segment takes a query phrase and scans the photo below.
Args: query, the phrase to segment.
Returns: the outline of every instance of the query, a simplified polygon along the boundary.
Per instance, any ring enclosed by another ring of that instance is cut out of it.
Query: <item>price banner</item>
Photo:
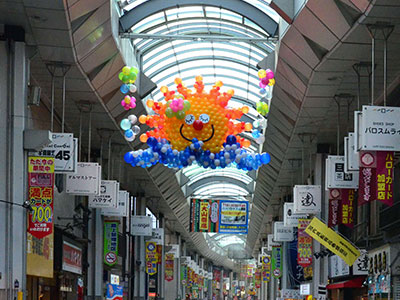
[[[54,188],[54,157],[48,157],[30,156],[28,159],[28,195],[30,204],[32,209],[29,214],[28,229],[28,233],[37,238],[42,239],[53,232],[53,210]]]
[[[311,221],[312,220],[306,219],[299,219],[298,232],[298,252],[297,259],[298,265],[302,266],[303,268],[306,267],[310,266],[312,263],[312,237],[309,236],[305,231],[305,230]]]

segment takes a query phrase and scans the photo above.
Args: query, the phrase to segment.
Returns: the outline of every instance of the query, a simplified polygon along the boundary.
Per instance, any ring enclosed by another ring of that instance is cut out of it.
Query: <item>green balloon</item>
[[[129,80],[135,81],[137,78],[137,74],[133,73],[130,73],[129,78]]]
[[[169,107],[168,107],[165,112],[165,114],[168,118],[172,118],[174,115],[174,114],[173,110]]]
[[[121,82],[128,83],[129,83],[129,76],[125,75],[123,75],[121,80],[123,81]]]
[[[167,107],[170,107],[170,105],[172,102],[172,100],[168,100],[170,101],[167,101]]]
[[[186,114],[182,109],[180,112],[179,110],[176,114],[176,118],[180,120],[184,119],[186,115]]]
[[[124,75],[121,71],[118,76],[121,81],[123,80]]]
[[[136,74],[136,76],[139,72],[138,68],[134,67],[131,67],[130,72]]]
[[[191,106],[190,102],[188,100],[184,100],[183,103],[183,109],[185,112],[189,110]]]

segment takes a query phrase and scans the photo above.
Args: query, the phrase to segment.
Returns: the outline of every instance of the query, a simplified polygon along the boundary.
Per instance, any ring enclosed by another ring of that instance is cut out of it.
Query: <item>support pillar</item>
[[[135,236],[135,278],[134,291],[134,295],[133,300],[144,300],[148,287],[147,279],[147,275],[145,272],[145,244],[144,237],[140,236]],[[136,215],[146,215],[146,201],[144,196],[140,196],[136,198]]]

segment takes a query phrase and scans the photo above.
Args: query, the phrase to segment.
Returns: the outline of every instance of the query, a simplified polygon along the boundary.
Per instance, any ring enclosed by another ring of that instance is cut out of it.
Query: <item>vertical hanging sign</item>
[[[104,263],[110,266],[114,266],[117,262],[118,254],[118,222],[111,222],[105,221],[104,224]]]
[[[171,282],[174,278],[174,254],[168,253],[166,253],[165,256],[165,280],[169,282],[170,280]]]
[[[342,210],[341,214],[342,220],[341,218],[341,223],[350,228],[354,228],[354,208],[355,190],[353,189],[343,189],[341,190],[342,200]]]
[[[146,242],[145,244],[146,250],[145,248],[146,258],[146,273],[150,275],[153,275],[157,273],[157,263],[158,259],[157,248],[157,244],[154,242]]]
[[[263,282],[268,282],[270,281],[271,265],[271,259],[270,255],[266,255],[262,257],[262,278]]]
[[[302,266],[303,268],[306,267],[310,266],[312,263],[312,239],[305,231],[305,230],[311,221],[312,220],[306,219],[299,219],[298,232],[298,254],[297,259],[298,265]]]
[[[341,213],[342,211],[342,204],[341,193],[340,189],[334,188],[336,189],[329,189],[329,208],[328,225],[329,227],[333,227],[339,225],[342,219]]]
[[[280,246],[273,246],[272,249],[272,275],[276,278],[280,278],[282,275],[282,247]]]
[[[46,157],[30,156],[28,159],[28,175],[29,189],[28,194],[30,205],[32,209],[29,214],[28,231],[31,235],[39,239],[41,239],[53,233],[53,208],[54,186],[54,157]]]

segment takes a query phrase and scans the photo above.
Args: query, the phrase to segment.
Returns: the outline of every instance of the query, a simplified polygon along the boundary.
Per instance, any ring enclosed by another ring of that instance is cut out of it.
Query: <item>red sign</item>
[[[353,189],[341,189],[342,200],[341,223],[350,228],[354,228],[354,208],[355,190]]]
[[[168,281],[172,281],[174,278],[174,254],[170,254],[169,253],[165,254],[165,280]]]
[[[341,224],[343,224],[351,228],[355,227],[354,226],[354,211],[355,189],[329,189],[329,211],[328,226],[331,227]]]
[[[82,250],[81,248],[69,243],[65,241],[63,241],[63,255],[62,270],[63,270],[78,274],[82,274]]]
[[[362,205],[372,201],[378,200],[389,206],[393,206],[393,160],[394,152],[390,151],[361,151],[360,154],[359,188],[358,205]]]
[[[50,157],[28,157],[28,198],[32,209],[29,214],[28,231],[31,235],[39,239],[41,239],[53,232],[53,210],[54,188],[54,158]]]
[[[342,218],[341,213],[341,194],[340,189],[329,189],[329,212],[328,223],[328,227],[333,227],[339,225]]]
[[[307,267],[311,265],[312,263],[312,256],[313,258],[312,249],[312,239],[305,231],[306,227],[308,226],[311,221],[312,220],[306,219],[299,219],[298,230],[298,250],[297,259],[298,265],[302,266],[303,267]]]

